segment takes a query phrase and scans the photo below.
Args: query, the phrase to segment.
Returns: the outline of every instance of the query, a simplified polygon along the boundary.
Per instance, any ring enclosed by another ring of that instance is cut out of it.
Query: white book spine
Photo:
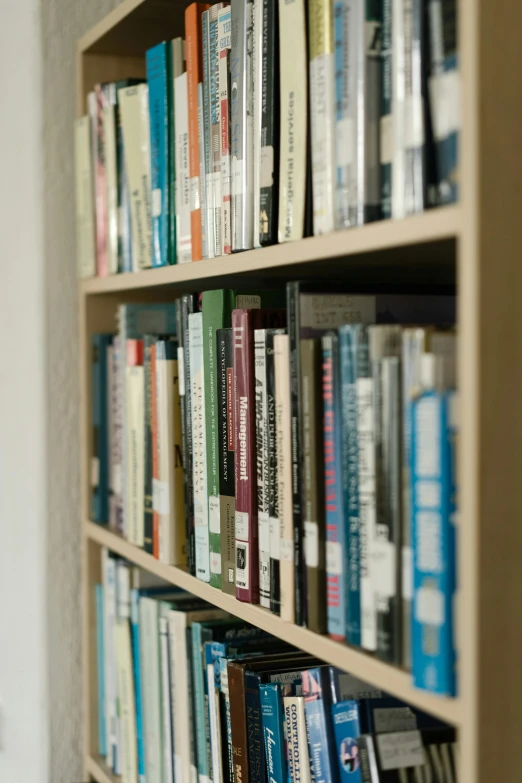
[[[197,577],[206,582],[210,581],[209,554],[208,498],[207,485],[207,468],[204,393],[204,373],[202,313],[194,313],[189,315],[189,338],[191,387],[190,391],[192,420],[194,505],[196,572]]]
[[[121,746],[121,773],[122,783],[138,783],[136,725],[135,698],[133,668],[129,621],[117,623],[115,630],[115,646],[117,662],[119,701],[119,711]]]
[[[257,328],[254,332],[256,428],[256,458],[258,525],[260,606],[270,609],[270,529],[267,484],[268,461],[267,422],[267,386],[265,341],[266,337],[266,330]]]
[[[279,0],[280,58],[280,105],[281,115],[280,138],[280,165],[278,238],[280,243],[303,238],[304,232],[306,181],[307,133],[307,53],[305,6],[304,0],[299,0],[289,3],[284,0]]]
[[[261,248],[260,233],[261,191],[260,187],[261,177],[261,127],[262,105],[262,68],[263,46],[263,12],[264,0],[254,0],[253,5],[253,125],[253,213],[254,217],[253,224],[253,239],[255,248]]]
[[[131,197],[133,264],[136,271],[152,267],[151,212],[150,136],[148,96],[148,87],[145,83],[119,90],[119,97],[124,143],[125,163]]]
[[[361,634],[361,646],[368,651],[375,651],[377,647],[376,599],[372,575],[373,543],[375,538],[376,522],[376,484],[375,461],[375,423],[373,398],[374,394],[372,378],[357,378],[356,387],[358,415],[359,489],[360,549]]]
[[[173,779],[173,761],[172,728],[170,674],[169,648],[168,637],[168,625],[167,618],[162,616],[159,620],[160,650],[161,670],[161,696],[163,731],[163,779],[166,783],[170,783]]]
[[[188,719],[189,710],[188,697],[188,664],[186,644],[186,614],[182,612],[170,611],[168,617],[169,651],[170,661],[171,702],[173,719],[174,781],[190,781],[190,723]],[[185,716],[182,720],[176,718],[176,716]]]
[[[112,103],[103,108],[104,141],[107,184],[107,209],[108,213],[107,220],[108,229],[107,244],[107,253],[109,274],[118,274],[118,216],[117,193],[117,162],[116,139],[116,106]]]
[[[143,724],[144,729],[145,765],[145,775],[147,783],[163,783],[162,774],[161,741],[161,717],[160,678],[159,663],[160,659],[158,625],[158,602],[152,598],[141,597],[139,606],[140,620],[140,640]]]
[[[130,620],[130,568],[129,564],[122,560],[116,560],[116,592],[117,600],[117,622],[124,622]]]
[[[175,101],[176,166],[176,220],[177,264],[187,263],[192,260],[191,225],[190,220],[190,191],[189,158],[188,113],[187,74],[186,72],[174,79],[175,85],[174,91]]]
[[[104,630],[105,652],[105,694],[107,738],[108,764],[114,771],[118,768],[118,745],[117,740],[118,734],[117,701],[118,695],[114,635],[117,609],[116,604],[116,567],[115,560],[109,556],[108,550],[104,547],[102,551],[102,574],[104,594]]]
[[[144,370],[143,366],[132,366],[126,368],[126,390],[127,420],[128,440],[127,444],[129,451],[127,463],[127,483],[128,501],[127,506],[129,515],[128,532],[128,538],[130,542],[141,547],[144,541]]]
[[[229,6],[219,10],[218,21],[219,61],[219,85],[220,119],[221,159],[221,191],[222,201],[221,224],[222,250],[223,254],[231,254],[231,211],[230,174],[229,109],[229,60],[231,44],[231,11]]]
[[[289,339],[288,335],[274,335],[274,342],[276,431],[277,451],[280,539],[280,610],[282,619],[291,623],[295,622],[294,566],[293,541],[292,483],[291,426],[290,395],[290,368]]]
[[[200,169],[200,194],[201,216],[202,246],[202,258],[209,258],[208,227],[207,196],[206,189],[205,156],[204,125],[203,83],[199,83],[197,88],[198,104],[198,141]]]
[[[75,166],[76,188],[76,223],[78,272],[80,279],[96,275],[94,212],[93,180],[92,173],[91,119],[87,115],[76,120],[75,127]]]
[[[287,740],[290,783],[311,783],[311,767],[308,749],[307,732],[305,717],[304,696],[285,696],[283,700]]]

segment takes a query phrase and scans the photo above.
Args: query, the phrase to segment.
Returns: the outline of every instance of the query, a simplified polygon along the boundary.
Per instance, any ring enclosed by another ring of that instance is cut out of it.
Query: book
[[[202,258],[209,258],[208,216],[207,199],[206,189],[207,185],[206,178],[206,168],[208,156],[205,141],[205,96],[204,85],[201,81],[198,85],[197,95],[198,97],[198,140],[200,160],[200,184],[201,222],[202,252]],[[203,17],[202,19],[202,28],[203,26]]]
[[[202,133],[203,157],[202,176],[205,180],[204,199],[201,204],[204,211],[203,225],[202,231],[206,239],[206,249],[203,253],[204,257],[215,258],[215,238],[212,209],[213,201],[213,179],[211,173],[211,160],[212,156],[211,141],[210,98],[210,85],[209,18],[212,6],[202,14],[202,38],[203,60],[202,101]]]
[[[266,608],[270,608],[270,543],[268,497],[268,457],[267,404],[266,342],[266,330],[257,328],[254,332],[254,364],[255,386],[255,444],[257,491],[257,506],[259,555],[259,585],[260,605]]]
[[[180,186],[184,189],[188,207],[188,128],[187,101],[186,88],[183,93],[184,101],[181,105],[183,109],[184,119],[181,137],[182,146],[185,150],[184,161],[182,161],[183,172],[177,172],[178,160],[177,146],[178,142],[176,120],[176,79],[186,73],[185,62],[185,42],[180,36],[171,40],[169,44],[169,56],[167,64],[168,82],[167,86],[168,112],[168,142],[170,147],[169,152],[168,179],[169,201],[168,226],[168,264],[174,264],[179,263],[177,254],[178,242],[177,234],[178,228],[177,196],[176,191],[178,176],[180,181]]]
[[[235,522],[236,554],[236,597],[240,600],[257,603],[259,599],[259,573],[256,483],[253,472],[255,461],[255,427],[254,356],[253,333],[256,328],[285,326],[286,311],[254,309],[235,309],[232,314],[232,322],[234,346],[235,450],[235,495],[236,499]]]
[[[177,343],[171,340],[159,339],[156,345],[156,392],[157,396],[158,456],[159,475],[154,487],[155,509],[159,515],[159,560],[167,564],[186,565],[186,529],[183,519],[184,504],[183,485],[183,467],[181,447],[181,417],[179,400],[178,349]]]
[[[157,337],[153,335],[145,335],[143,341],[144,393],[144,521],[143,525],[144,531],[144,538],[143,549],[150,554],[154,553],[153,540],[153,474],[157,474],[157,466],[153,471],[153,438],[152,434],[153,430],[152,411],[153,399],[156,395],[156,368],[153,372],[152,366],[153,356],[155,362]],[[157,463],[157,398],[155,404],[155,425],[154,458]],[[158,476],[154,475],[157,481]]]
[[[268,781],[288,781],[288,776],[286,752],[284,737],[281,684],[272,682],[260,685],[261,716],[262,720],[265,755]]]
[[[204,11],[210,8],[208,4],[193,2],[185,10],[186,62],[187,74],[188,115],[190,194],[191,228],[192,257],[193,261],[202,259],[201,215],[201,206],[200,157],[198,127],[198,84],[202,81],[203,75],[201,24],[201,17]]]
[[[76,195],[76,227],[78,272],[79,278],[87,278],[96,275],[95,236],[93,204],[93,189],[92,174],[93,170],[91,136],[91,120],[87,115],[75,120],[75,173]]]
[[[173,720],[174,716],[171,711],[171,695],[170,658],[168,624],[167,617],[163,613],[159,618],[160,675],[161,695],[162,733],[163,773],[165,780],[173,780],[173,763],[174,757],[173,734]]]
[[[127,537],[130,542],[141,547],[144,542],[144,455],[145,433],[144,429],[145,417],[143,351],[143,340],[128,340],[126,348],[127,352],[127,361],[125,371],[126,395],[126,420],[128,439],[127,482],[127,506],[129,513],[128,520]]]
[[[334,753],[334,743],[332,727],[330,721],[332,700],[328,682],[329,678],[328,667],[318,667],[302,671],[302,684],[311,767],[316,783],[325,783],[336,779],[336,763]]]
[[[110,433],[109,438],[110,460],[109,493],[109,526],[118,533],[122,533],[123,529],[122,467],[123,415],[123,393],[124,371],[120,339],[116,334],[113,338],[110,355],[111,359],[111,364],[108,375],[109,391],[109,421]]]
[[[323,438],[323,420],[321,386],[321,368],[322,360],[320,339],[313,339],[300,340],[302,419],[302,488],[305,574],[307,627],[317,633],[324,633],[326,629],[326,617],[325,508],[325,469]]]
[[[268,329],[266,333],[267,421],[267,480],[269,531],[269,552],[270,560],[269,564],[270,578],[270,610],[275,614],[280,614],[280,525],[279,502],[279,488],[277,450],[276,400],[275,359],[274,339],[279,334],[284,334],[286,330]]]
[[[92,339],[92,412],[93,451],[91,458],[91,518],[93,522],[109,523],[109,444],[108,421],[108,351],[113,339],[112,335],[100,334],[93,334]]]
[[[251,5],[252,21],[252,83],[250,87],[252,91],[252,105],[253,115],[252,124],[253,164],[252,168],[253,178],[253,248],[260,248],[261,215],[260,198],[261,156],[261,133],[262,93],[263,68],[262,64],[263,40],[263,8],[264,0],[253,0]]]
[[[457,12],[455,0],[431,0],[428,5],[429,49],[429,100],[435,147],[436,175],[436,195],[430,199],[432,203],[441,204],[454,203],[458,198],[458,149],[461,120],[461,85],[457,45]]]
[[[206,582],[210,580],[209,527],[208,518],[208,505],[206,443],[206,429],[204,399],[204,346],[202,313],[192,313],[188,315],[189,327],[190,381],[191,414],[193,450],[193,484],[196,576]]]
[[[391,0],[382,0],[381,47],[381,83],[380,106],[380,189],[381,215],[382,219],[388,219],[392,217],[392,185],[393,181],[394,137],[393,93],[394,81],[393,75],[394,55],[393,41],[395,40],[392,33],[395,29],[392,19],[397,10]],[[400,50],[396,55],[397,61],[395,65],[398,69],[401,55]],[[400,2],[395,5],[400,8]]]
[[[232,25],[231,32],[231,196],[232,222],[232,251],[247,250],[253,247],[254,224],[253,207],[253,97],[252,4],[246,0],[231,0]]]
[[[407,783],[423,779],[457,781],[454,753],[455,741],[455,733],[453,729],[435,729],[387,732],[374,734],[363,734],[358,740],[362,779],[363,783],[377,783],[384,781],[391,783]]]
[[[119,90],[142,82],[142,79],[126,79],[114,82],[115,106],[116,141],[117,208],[118,252],[118,271],[127,272],[133,272],[132,227],[131,203],[127,173],[126,169],[122,117],[119,102]]]
[[[277,465],[277,485],[279,520],[280,574],[280,617],[288,622],[294,622],[295,615],[294,592],[294,557],[293,534],[292,494],[291,410],[290,393],[290,370],[289,339],[288,335],[274,335],[275,404]]]
[[[151,533],[152,541],[152,552],[157,559],[159,556],[159,512],[157,507],[154,503],[154,489],[155,483],[159,481],[159,460],[158,437],[158,405],[157,382],[156,341],[154,341],[151,347],[150,357],[151,393],[152,397],[151,404],[151,450],[152,454],[151,461],[151,497],[152,519],[152,529]]]
[[[135,699],[130,626],[128,622],[117,622],[114,628],[114,642],[117,666],[119,702],[119,717],[121,744],[121,777],[127,783],[138,783],[136,731]]]
[[[192,256],[190,193],[189,145],[188,102],[188,75],[186,71],[174,77],[175,148],[176,162],[176,260],[178,264],[191,262]],[[175,38],[173,45],[179,40]]]
[[[116,657],[114,641],[114,630],[116,622],[116,568],[115,561],[109,554],[108,550],[104,546],[101,551],[101,568],[104,604],[103,634],[105,650],[104,660],[105,664],[105,702],[106,710],[105,723],[107,734],[106,742],[107,760],[108,766],[114,771],[118,769],[120,764],[118,742],[119,729],[118,722],[118,683]]]
[[[335,116],[335,86],[333,0],[314,0],[308,3],[309,73],[312,179],[313,203],[313,235],[328,233],[335,228],[334,192],[335,177],[334,173],[335,157],[334,132]]]
[[[171,262],[172,254],[169,231],[169,217],[171,209],[170,192],[170,172],[172,148],[169,126],[170,108],[172,97],[170,86],[172,78],[171,65],[172,52],[170,42],[164,41],[146,51],[146,67],[148,90],[150,129],[150,171],[152,230],[152,267],[164,266]]]
[[[139,591],[136,589],[131,589],[130,594],[130,600],[131,604],[130,613],[132,640],[132,650],[134,679],[136,722],[136,736],[138,775],[139,783],[144,783],[145,779],[145,757],[142,694],[141,671],[140,636],[139,623]]]
[[[305,717],[305,710],[304,697],[300,695],[283,697],[287,740],[289,776],[291,783],[311,783],[312,779],[311,772],[311,761],[308,750],[307,731]]]
[[[230,157],[230,97],[231,93],[230,78],[231,34],[232,19],[230,6],[225,6],[218,11],[219,74],[220,128],[221,176],[222,209],[221,214],[221,243],[223,255],[231,253],[231,180]]]
[[[141,595],[139,603],[139,621],[142,692],[145,758],[145,776],[148,783],[162,783],[162,723],[161,700],[160,653],[159,642],[159,601],[154,598]]]
[[[117,83],[110,83],[105,86],[105,99],[103,104],[102,115],[106,184],[106,206],[107,210],[106,221],[106,250],[108,274],[116,274],[119,270],[118,247],[118,232],[117,191],[118,187],[117,174],[117,133],[116,124],[117,100],[116,91]]]
[[[118,94],[122,123],[125,157],[125,163],[131,200],[133,266],[136,271],[152,267],[151,248],[151,207],[150,184],[150,137],[148,95],[148,87],[145,83],[119,90]]]
[[[338,776],[340,783],[362,783],[359,754],[357,740],[361,733],[358,702],[354,700],[347,700],[331,704],[331,712],[334,740],[334,748],[337,758]]]
[[[222,255],[222,234],[221,230],[222,216],[221,171],[221,121],[220,117],[221,105],[219,90],[219,65],[220,53],[219,30],[219,13],[224,7],[224,3],[218,3],[211,6],[208,12],[208,57],[209,101],[208,109],[209,119],[209,169],[211,187],[207,190],[207,197],[209,204],[209,220],[210,232],[213,236],[213,245],[214,255],[217,257]]]
[[[104,107],[108,104],[108,84],[97,84],[89,95],[88,102],[89,115],[91,119],[92,147],[93,151],[94,193],[95,234],[96,240],[96,274],[103,277],[108,275],[107,240],[107,222],[108,218],[107,203],[107,177],[105,157],[105,146],[103,116]]]
[[[107,756],[107,738],[106,715],[105,690],[105,652],[104,629],[104,592],[102,584],[95,584],[95,591],[96,617],[96,639],[97,643],[96,654],[97,678],[98,714],[98,751],[101,756]]]
[[[217,435],[219,466],[220,531],[222,566],[222,590],[235,596],[235,529],[234,525],[235,509],[234,478],[234,380],[232,328],[216,329],[218,387],[217,406]]]
[[[278,239],[279,243],[300,239],[305,236],[307,160],[308,106],[306,18],[305,5],[303,0],[287,3],[283,0],[279,0],[280,82],[280,145]]]

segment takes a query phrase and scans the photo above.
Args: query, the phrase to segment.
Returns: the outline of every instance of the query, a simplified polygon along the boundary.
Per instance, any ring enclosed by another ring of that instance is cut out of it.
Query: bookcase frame
[[[460,740],[460,783],[520,783],[522,763],[522,551],[522,417],[519,412],[522,383],[522,331],[517,307],[522,289],[522,268],[520,248],[522,161],[519,146],[522,111],[520,75],[522,71],[522,5],[509,0],[458,0],[459,46],[462,80],[462,127],[459,168],[460,201],[457,206],[438,209],[400,221],[388,221],[297,242],[201,262],[79,282],[82,503],[85,759],[85,778],[103,783],[117,781],[97,754],[96,628],[93,584],[100,580],[100,546],[104,545],[136,565],[159,576],[449,722],[458,729]],[[90,338],[93,332],[115,329],[115,313],[120,302],[164,300],[195,289],[301,278],[305,276],[338,277],[359,282],[455,283],[458,294],[460,419],[459,450],[459,587],[457,619],[459,650],[459,696],[454,699],[440,698],[412,688],[408,674],[357,650],[283,621],[260,607],[241,603],[175,567],[164,565],[111,531],[89,521],[91,430]],[[126,0],[77,43],[77,114],[84,114],[86,95],[96,81],[145,75],[145,50],[159,41],[183,34],[185,0]]]

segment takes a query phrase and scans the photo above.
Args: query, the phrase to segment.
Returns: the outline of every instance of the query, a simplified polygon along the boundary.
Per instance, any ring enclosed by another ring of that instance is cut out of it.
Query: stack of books
[[[446,695],[457,692],[453,605],[456,591],[456,499],[455,454],[457,424],[455,366],[455,296],[343,292],[342,284],[289,282],[285,290],[244,292],[228,289],[186,295],[176,302],[120,305],[118,335],[93,335],[93,389],[92,520],[104,523],[166,564],[188,567],[192,574],[242,601],[260,604],[284,619],[376,654],[381,659],[411,669],[416,686]]]
[[[279,783],[341,783],[413,783],[422,780],[457,783],[456,732],[441,722],[331,666],[223,613],[189,594],[163,585],[143,585],[143,575],[102,549],[102,583],[96,586],[99,753],[124,783],[185,783],[196,780],[229,783],[268,781]]]
[[[95,85],[87,100],[87,115],[76,120],[77,231],[80,276],[105,275],[209,258],[359,225],[385,218],[398,218],[458,199],[457,143],[460,124],[460,99],[455,0],[373,0],[364,4],[354,0],[253,0],[233,0],[232,5],[192,3],[185,11],[185,37],[162,42],[146,52],[146,80],[130,79]]]

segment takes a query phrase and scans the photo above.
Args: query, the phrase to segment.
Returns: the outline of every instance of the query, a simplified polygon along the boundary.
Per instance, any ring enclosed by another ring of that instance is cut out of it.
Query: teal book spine
[[[136,733],[138,760],[138,779],[139,783],[145,783],[145,754],[143,730],[142,691],[140,661],[139,622],[139,591],[135,589],[131,589],[130,593],[131,605],[131,620],[133,667],[135,691]]]
[[[169,223],[170,201],[169,176],[170,156],[173,151],[169,141],[169,98],[171,94],[169,79],[170,44],[165,41],[146,51],[146,67],[149,92],[151,179],[152,231],[152,263],[154,267],[164,266],[168,263],[169,247]]]
[[[107,736],[105,714],[106,716],[105,697],[105,673],[104,620],[104,598],[103,587],[100,583],[95,586],[96,602],[97,651],[98,715],[98,751],[100,756],[107,757]]]
[[[207,731],[206,727],[209,723],[207,713],[208,707],[205,697],[205,680],[203,668],[203,646],[202,629],[200,623],[193,623],[191,627],[192,635],[193,690],[193,695],[195,710],[197,763],[198,779],[202,783],[210,777],[209,758],[207,751]]]
[[[112,342],[112,335],[102,334],[95,334],[92,338],[92,411],[93,449],[91,467],[91,482],[92,490],[91,517],[92,521],[100,523],[109,523],[109,463],[108,400],[108,349]]]
[[[284,731],[284,718],[282,704],[281,686],[277,683],[260,684],[261,715],[264,739],[265,754],[268,782],[286,783],[288,776]]]

